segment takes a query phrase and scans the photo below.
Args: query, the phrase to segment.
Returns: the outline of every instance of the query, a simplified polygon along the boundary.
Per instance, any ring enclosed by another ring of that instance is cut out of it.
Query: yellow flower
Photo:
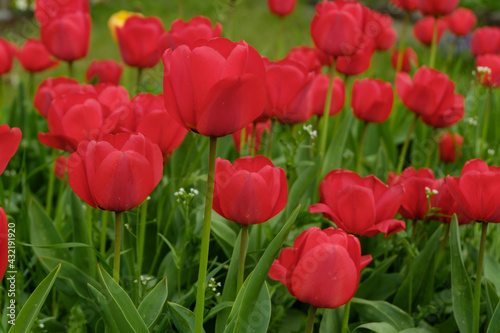
[[[118,27],[122,28],[128,18],[132,16],[137,16],[144,17],[141,13],[122,10],[112,15],[111,16],[108,21],[108,26],[110,30],[112,36],[115,41],[116,42],[117,42],[116,29]]]

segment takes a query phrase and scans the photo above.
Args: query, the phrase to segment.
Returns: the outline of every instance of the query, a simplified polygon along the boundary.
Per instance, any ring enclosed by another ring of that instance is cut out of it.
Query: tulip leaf
[[[89,284],[87,285],[90,294],[96,305],[106,326],[107,330],[112,333],[119,333],[120,331],[118,328],[114,318],[109,307],[109,304],[105,296],[101,293],[94,287]]]
[[[381,287],[382,285],[387,279],[389,276],[390,284],[386,287],[391,287],[392,284],[394,289],[390,288],[391,291],[399,288],[400,284],[393,282],[400,282],[401,278],[400,274],[384,274],[389,268],[396,258],[397,256],[395,255],[389,258],[388,258],[378,265],[374,271],[361,283],[359,285],[355,295],[356,297],[366,299],[375,299],[371,296],[379,295],[380,292],[383,292],[387,289]]]
[[[179,333],[191,333],[195,331],[195,316],[193,312],[186,308],[178,304],[167,302],[170,314],[176,328]]]
[[[230,257],[233,250],[234,243],[236,242],[236,234],[226,223],[226,222],[215,219],[212,219],[211,230],[217,242],[221,247],[225,253],[228,258]]]
[[[314,165],[310,166],[305,171],[300,173],[298,177],[293,184],[289,192],[288,197],[286,209],[286,215],[288,216],[291,210],[299,204],[307,204],[301,201],[301,199],[308,188],[315,183],[314,182],[317,178],[320,166],[321,165],[319,156],[315,160]]]
[[[454,215],[451,222],[450,238],[451,256],[451,283],[453,310],[456,322],[461,333],[468,333],[472,331],[472,316],[473,312],[472,305],[473,295],[470,280],[464,266],[464,263],[461,251],[461,247],[459,229],[457,216]]]
[[[98,275],[103,289],[103,293],[109,303],[109,307],[117,325],[121,333],[122,332],[140,332],[147,333],[149,331],[141,316],[138,312],[125,290],[120,287],[106,271],[99,266]]]
[[[496,308],[491,320],[488,325],[488,329],[486,333],[500,333],[500,303],[499,303]]]
[[[351,132],[352,126],[354,119],[352,112],[347,112],[341,122],[340,127],[334,139],[332,144],[330,144],[324,158],[322,169],[322,174],[320,175],[320,179],[323,179],[326,174],[331,170],[341,168],[342,166],[343,155],[349,134]]]
[[[352,305],[356,305],[356,309],[363,321],[374,322],[384,322],[389,324],[398,330],[401,330],[414,327],[412,318],[410,315],[394,305],[384,301],[373,301],[356,298],[352,298]]]
[[[492,283],[497,291],[498,293],[500,290],[500,263],[493,258],[489,253],[485,253],[484,256],[484,278]]]
[[[492,317],[494,312],[499,302],[499,298],[496,291],[494,286],[491,282],[486,279],[484,279],[485,287],[485,301],[487,310],[487,314],[488,322]]]
[[[398,331],[391,325],[387,323],[381,322],[376,322],[372,323],[369,323],[361,325],[357,327],[353,331],[353,333],[360,332],[365,332],[370,331],[368,332],[385,333],[398,333]]]
[[[341,332],[342,324],[343,316],[344,306],[333,309],[325,309],[320,325],[319,333]]]
[[[61,264],[60,264],[52,270],[35,289],[27,300],[17,316],[15,323],[8,332],[10,333],[18,333],[31,332],[31,329],[52,287],[57,277],[61,267]]]
[[[209,312],[205,315],[204,320],[205,321],[209,320],[210,319],[219,313],[225,310],[231,311],[230,310],[234,304],[234,302],[230,301],[225,301],[218,304],[211,308]]]
[[[167,299],[168,294],[167,279],[163,278],[155,287],[142,301],[138,308],[138,311],[145,323],[150,329],[159,317],[162,312],[163,307]]]

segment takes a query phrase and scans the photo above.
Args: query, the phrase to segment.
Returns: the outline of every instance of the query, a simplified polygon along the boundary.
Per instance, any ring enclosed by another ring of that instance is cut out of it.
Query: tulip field
[[[258,0],[166,1],[84,0],[12,1],[7,12],[0,1],[0,90],[0,332],[219,333],[255,332],[500,333],[500,130],[500,28],[494,20],[500,5],[495,1],[457,0]]]

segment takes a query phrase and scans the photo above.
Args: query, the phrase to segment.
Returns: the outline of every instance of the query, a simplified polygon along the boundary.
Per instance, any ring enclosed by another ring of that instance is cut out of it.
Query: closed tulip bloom
[[[0,206],[0,280],[2,279],[5,273],[7,267],[8,261],[8,222],[4,210]]]
[[[439,157],[442,162],[448,163],[452,163],[456,162],[457,158],[462,155],[462,149],[464,138],[460,135],[455,133],[447,132],[440,137],[439,144]]]
[[[476,58],[481,55],[492,54],[500,54],[500,27],[482,27],[476,29],[473,33],[470,44],[471,51],[472,55]]]
[[[371,60],[375,49],[374,50],[375,45],[373,43],[369,43],[368,45],[358,50],[355,54],[348,56],[342,56],[338,57],[336,64],[336,71],[345,75],[350,76],[354,76],[359,75],[363,73],[368,70],[371,64]]]
[[[498,189],[500,185],[500,172],[498,167],[492,166],[489,167],[485,161],[478,159],[474,159],[465,163],[459,178],[446,177],[446,181],[460,209],[466,218],[473,221],[484,222],[500,223],[500,197],[498,194]]]
[[[186,45],[191,46],[200,39],[205,40],[221,36],[222,30],[222,25],[217,22],[213,28],[212,23],[209,18],[201,16],[196,16],[186,22],[179,18],[172,23],[170,30],[162,35],[160,43],[160,49],[163,51],[169,48],[175,49],[178,45]]]
[[[477,22],[477,18],[473,11],[466,8],[461,7],[456,9],[453,13],[446,18],[448,25],[449,30],[456,36],[464,36],[470,33],[476,24]]]
[[[35,5],[35,9],[34,14],[36,19],[41,26],[48,24],[53,18],[67,14],[76,12],[89,13],[89,0],[67,0],[63,1],[59,0],[36,0]]]
[[[432,0],[417,0],[418,9],[422,12],[423,15],[441,15],[443,16],[452,13],[454,9],[458,6],[459,0],[438,0],[440,1]]]
[[[392,48],[396,43],[397,37],[397,33],[393,26],[393,18],[389,15],[383,14],[376,11],[372,11],[371,19],[374,21],[370,24],[367,24],[367,34],[373,38],[374,43],[377,50],[386,51]]]
[[[274,14],[282,17],[290,15],[293,11],[296,5],[297,0],[267,0],[267,3],[270,11]]]
[[[417,9],[418,8],[417,4],[417,0],[391,0],[392,3],[396,6],[407,11],[413,11]]]
[[[433,16],[429,16],[419,20],[415,25],[413,30],[415,38],[421,43],[427,46],[431,46],[433,36],[434,26],[436,18],[432,17]],[[443,19],[438,19],[438,26],[437,43],[439,43],[444,33],[447,28],[447,22]]]
[[[401,70],[404,72],[409,73],[412,71],[412,67],[418,67],[418,57],[414,50],[410,47],[408,47],[404,50],[403,57],[403,58]],[[398,60],[399,54],[399,50],[394,50],[391,57],[391,63],[394,69],[398,68],[397,67]]]
[[[256,154],[259,150],[261,144],[262,138],[264,131],[270,132],[271,122],[268,120],[264,122],[256,122],[258,123],[253,122],[246,126],[245,131],[245,135],[244,142],[248,147],[249,154],[251,151],[251,140],[254,140],[255,144],[253,148],[253,153]],[[241,140],[242,136],[241,131],[233,133],[232,136],[233,142],[237,151],[241,153]],[[256,138],[255,139],[252,137],[254,132],[254,126],[256,126],[255,133]]]
[[[333,170],[327,174],[320,184],[320,203],[309,206],[309,212],[314,213],[322,213],[341,229],[348,233],[364,236],[373,237],[381,232],[387,235],[406,229],[403,221],[393,219],[401,204],[404,194],[404,189],[401,185],[387,186],[379,179],[373,175],[363,178],[354,172],[346,170]]]
[[[435,128],[445,128],[450,127],[454,125],[460,121],[464,116],[465,112],[464,107],[464,97],[460,94],[455,94],[455,100],[454,104],[451,108],[447,109],[441,109],[436,112],[429,115],[422,115],[421,120],[426,124]]]
[[[278,259],[274,261],[269,272],[269,277],[282,283],[287,287],[291,295],[303,302],[319,308],[337,308],[345,304],[354,296],[359,283],[360,271],[373,260],[370,255],[361,256],[361,246],[357,238],[333,227],[324,230],[314,227],[304,231],[295,239],[293,247],[283,249]]]
[[[78,150],[70,156],[68,163],[68,171],[69,183],[74,192],[83,200],[92,207],[110,211],[123,212],[136,207],[144,201],[161,180],[163,172],[163,159],[160,149],[142,134],[133,134],[121,133],[116,135],[107,135],[102,140],[84,142],[78,146]]]
[[[437,190],[439,185],[435,178],[432,170],[427,168],[422,168],[417,171],[412,167],[409,167],[402,172],[399,176],[392,172],[389,173],[388,182],[389,185],[395,185],[400,184],[404,186],[405,190],[404,197],[399,212],[404,219],[421,220],[425,218],[430,208],[428,202],[428,191]]]
[[[0,38],[0,75],[2,75],[7,73],[11,71],[13,63],[13,61],[16,50],[14,46],[3,38]]]
[[[185,45],[181,45],[174,50],[168,49],[163,56],[164,69],[164,92],[166,109],[175,120],[190,130],[206,136],[217,137],[228,135],[240,130],[261,115],[266,104],[265,69],[263,61],[258,52],[243,41],[236,43],[224,38],[215,38],[200,44],[192,49]]]
[[[135,16],[144,17],[141,13],[122,10],[118,12],[117,12],[110,16],[109,20],[108,21],[108,27],[114,41],[118,43],[116,32],[116,28],[122,28],[124,25],[126,20],[130,17]]]
[[[50,54],[42,42],[33,38],[29,38],[17,52],[17,57],[22,66],[26,71],[34,73],[43,71],[49,69],[58,65],[58,62],[52,59]]]
[[[321,51],[318,48],[306,46],[298,46],[291,49],[285,58],[286,59],[295,61],[301,64],[306,67],[308,71],[313,72],[319,73],[325,64],[325,59],[327,56]]]
[[[458,221],[459,225],[464,225],[473,222],[465,216],[461,211],[454,197],[449,188],[449,186],[444,179],[439,179],[438,182],[437,193],[433,194],[431,201],[431,208],[438,209],[435,215],[429,217],[430,219],[437,220],[443,223],[450,223],[453,215],[457,213]],[[451,177],[454,179],[459,179],[456,177]]]
[[[319,73],[315,76],[310,90],[311,97],[312,103],[312,114],[321,117],[324,115],[324,111],[327,93],[330,79],[327,75]],[[343,108],[345,104],[345,84],[339,77],[335,77],[332,88],[332,100],[329,112],[329,116],[333,116],[339,113]]]
[[[479,81],[482,85],[492,87],[496,87],[500,86],[500,55],[487,54],[487,55],[478,56],[476,59],[476,68],[477,76]]]
[[[47,24],[41,26],[40,35],[43,43],[50,53],[60,60],[71,62],[83,58],[87,55],[89,47],[91,24],[91,20],[88,13],[80,12],[72,12],[50,19]]]
[[[87,69],[86,74],[86,81],[89,82],[96,81],[96,83],[107,83],[117,85],[119,85],[121,78],[123,70],[123,66],[114,60],[104,60],[100,61],[96,60],[93,60]]]
[[[10,160],[16,152],[19,146],[22,136],[22,134],[19,128],[11,128],[7,125],[0,125],[0,175],[2,174]]]
[[[226,160],[219,158],[216,160],[213,208],[216,212],[227,219],[243,225],[257,224],[262,223],[270,219],[283,210],[286,204],[288,192],[285,171],[282,169],[274,166],[270,160],[263,156],[257,156],[253,157],[245,157],[237,159],[233,164]]]
[[[126,19],[123,27],[115,27],[121,56],[126,65],[133,67],[146,68],[153,67],[158,63],[161,57],[162,53],[158,46],[161,37],[164,32],[164,29],[160,19],[156,17],[142,17],[134,15]]]
[[[343,56],[348,56],[354,54],[364,43],[363,37],[367,13],[362,5],[356,1],[347,1],[342,0],[338,1],[332,1],[322,2],[316,5],[316,12],[311,23],[310,30],[312,38],[316,46],[324,52],[334,57]]]
[[[361,120],[369,122],[380,123],[388,119],[392,110],[394,99],[394,92],[391,84],[380,80],[367,78],[362,80],[356,80],[353,85],[351,101],[351,106],[353,110],[354,116]]]
[[[454,83],[443,73],[433,69],[423,66],[416,71],[412,81],[409,75],[403,72],[398,73],[396,79],[396,89],[399,96],[406,107],[411,111],[422,116],[430,115],[442,112],[454,107],[456,101],[456,97],[454,91]]]

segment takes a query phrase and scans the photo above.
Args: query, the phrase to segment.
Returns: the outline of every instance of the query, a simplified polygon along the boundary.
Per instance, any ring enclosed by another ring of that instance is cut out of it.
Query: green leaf
[[[195,331],[195,316],[193,312],[186,308],[174,303],[168,302],[169,310],[173,321],[176,328],[179,333],[191,333]]]
[[[385,273],[394,261],[398,255],[395,255],[389,258],[388,258],[378,265],[368,278],[361,283],[360,283],[356,292],[355,297],[366,299],[375,299],[370,296],[379,292],[381,288],[381,284],[386,280],[388,274]],[[395,283],[395,287],[396,289],[400,286]],[[392,284],[395,281],[391,281]]]
[[[369,323],[358,326],[354,331],[353,329],[353,333],[359,332],[363,332],[367,331],[379,333],[398,333],[398,331],[391,325],[387,323],[382,323],[376,322],[374,323]]]
[[[205,322],[221,312],[225,310],[227,310],[229,311],[232,307],[234,303],[235,302],[229,301],[225,301],[218,304],[211,308],[209,312],[205,315],[204,320]]]
[[[145,323],[150,329],[159,317],[162,311],[164,305],[167,299],[168,294],[167,279],[165,278],[160,281],[150,293],[146,296],[138,307],[138,311]]]
[[[91,244],[87,228],[87,222],[85,218],[85,215],[82,209],[82,203],[80,199],[72,190],[69,195],[71,203],[71,218],[73,225],[73,241],[78,243]],[[90,276],[95,277],[96,257],[92,250],[87,248],[75,248],[73,251],[73,263],[81,269],[87,270]],[[91,207],[87,207],[87,209],[92,209]]]
[[[323,315],[320,325],[319,333],[323,333],[340,332],[342,327],[342,323],[344,310],[344,306],[334,309],[325,309]]]
[[[132,332],[149,333],[149,331],[141,316],[126,292],[120,287],[106,271],[99,266],[98,275],[103,288],[103,293],[109,303],[110,310],[121,333],[122,332]]]
[[[322,170],[322,174],[320,175],[320,179],[323,179],[326,174],[331,170],[341,168],[342,164],[343,156],[348,137],[351,130],[354,119],[352,112],[347,112],[344,116],[339,129],[333,141],[329,146],[324,158]]]
[[[319,157],[317,157],[313,166],[311,166],[305,171],[300,173],[298,177],[293,184],[289,192],[288,197],[286,209],[286,215],[288,216],[291,210],[296,208],[299,203],[301,203],[301,199],[308,188],[312,187],[311,186],[317,178],[317,177],[321,163]]]
[[[470,333],[472,330],[472,313],[473,315],[472,303],[473,297],[471,285],[468,275],[465,269],[461,250],[460,237],[457,217],[454,215],[451,222],[450,238],[451,256],[451,282],[453,310],[456,322],[459,328],[461,333]]]
[[[358,298],[352,298],[352,305],[356,305],[356,310],[364,322],[384,322],[389,324],[398,330],[401,330],[414,327],[413,320],[410,315],[399,308],[385,301],[371,301]]]
[[[109,307],[109,304],[105,296],[101,293],[94,287],[89,284],[87,285],[90,294],[96,305],[103,319],[107,329],[112,333],[119,333],[120,331],[117,326],[113,316]]]
[[[500,331],[500,303],[499,303],[496,308],[491,320],[488,325],[488,329],[486,333],[499,333]]]
[[[18,333],[30,332],[33,325],[56,279],[62,265],[59,265],[51,271],[37,287],[30,296],[20,311],[16,319],[15,324],[9,331],[9,333]]]
[[[233,250],[234,244],[236,241],[237,234],[226,224],[226,222],[215,219],[213,219],[211,225],[211,230],[217,242],[221,247],[228,258],[230,257]]]

